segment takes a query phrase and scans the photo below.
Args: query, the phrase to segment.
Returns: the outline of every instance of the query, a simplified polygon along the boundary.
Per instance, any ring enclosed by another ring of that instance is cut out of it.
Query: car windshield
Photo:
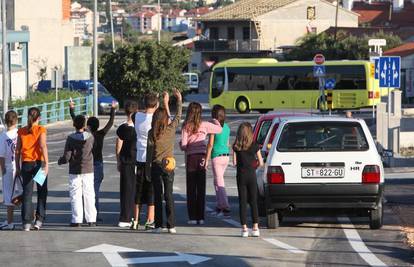
[[[281,152],[298,152],[331,151],[364,151],[368,149],[368,143],[366,137],[360,124],[356,122],[345,122],[317,121],[313,122],[298,122],[286,124],[282,131],[281,136],[278,141],[277,150]]]

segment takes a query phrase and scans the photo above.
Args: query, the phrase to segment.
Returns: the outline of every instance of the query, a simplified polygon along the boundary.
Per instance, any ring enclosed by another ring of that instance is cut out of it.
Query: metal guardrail
[[[65,120],[70,119],[69,105],[70,99],[63,100],[57,101],[52,102],[12,109],[17,112],[18,116],[18,127],[21,127],[27,125],[27,121],[28,111],[31,107],[35,107],[39,108],[41,112],[41,116],[40,123],[42,125],[47,125],[47,124]],[[87,96],[83,97],[73,98],[73,102],[75,103],[75,114],[82,114],[86,115],[92,113],[93,100],[92,96]],[[2,113],[4,112],[0,111],[1,117],[4,118]]]

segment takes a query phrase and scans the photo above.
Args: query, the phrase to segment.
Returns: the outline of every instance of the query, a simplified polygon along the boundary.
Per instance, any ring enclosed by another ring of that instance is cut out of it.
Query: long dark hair
[[[211,115],[212,117],[213,118],[219,121],[222,127],[224,126],[224,124],[226,117],[225,108],[221,105],[214,105],[212,109]]]
[[[33,107],[28,110],[28,119],[27,128],[29,133],[31,132],[33,124],[37,121],[40,116],[40,109],[36,108],[37,107]]]
[[[165,130],[168,125],[168,114],[165,108],[161,107],[160,107],[154,112],[151,125],[152,126],[153,134],[154,139],[156,140],[163,134]]]
[[[251,124],[247,122],[243,122],[238,128],[235,141],[233,145],[233,150],[238,151],[245,151],[249,149],[252,144],[253,140],[253,132]]]
[[[183,126],[184,129],[191,134],[196,134],[201,124],[201,118],[202,108],[200,104],[196,102],[191,102],[188,107],[186,117]]]

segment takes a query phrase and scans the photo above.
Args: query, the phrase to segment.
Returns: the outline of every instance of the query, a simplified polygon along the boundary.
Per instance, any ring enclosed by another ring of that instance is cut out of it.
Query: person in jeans
[[[89,117],[87,121],[87,126],[89,130],[92,134],[94,138],[93,152],[94,168],[94,182],[95,200],[95,204],[97,212],[97,221],[103,221],[99,216],[99,195],[100,187],[104,178],[104,167],[102,154],[104,138],[111,128],[113,126],[116,106],[115,100],[112,104],[110,112],[110,117],[106,125],[102,129],[98,130],[100,122],[98,118],[94,117]],[[75,117],[74,108],[74,104],[72,100],[71,100],[69,105],[70,109],[70,114],[73,120]]]
[[[186,180],[187,206],[189,219],[188,224],[204,224],[205,208],[206,178],[206,171],[205,167],[206,159],[206,152],[207,146],[205,141],[208,134],[217,134],[221,132],[222,128],[220,124],[217,120],[213,119],[213,123],[201,121],[202,108],[200,104],[195,102],[191,102],[187,110],[187,114],[182,129],[182,136],[180,145],[186,156]]]
[[[47,186],[48,162],[48,151],[46,141],[46,129],[42,126],[39,125],[40,117],[40,109],[33,107],[28,110],[28,125],[18,130],[18,138],[16,148],[15,158],[16,166],[16,176],[21,174],[23,181],[23,194],[22,215],[23,231],[30,231],[33,220],[33,205],[32,200],[34,181],[33,179],[41,167],[46,177],[46,179],[42,186],[36,183],[37,185],[37,207],[35,216],[34,229],[39,231],[44,221],[46,214],[46,204],[48,191]]]
[[[137,104],[132,101],[127,101],[125,105],[125,112],[127,117],[127,121],[118,127],[117,132],[116,131],[118,138],[116,144],[116,153],[118,170],[120,173],[120,210],[119,227],[130,227],[135,205],[136,181],[135,167],[136,153],[136,144],[137,138],[134,125],[132,119],[132,115],[137,111]]]
[[[76,115],[73,121],[76,132],[68,136],[66,142],[63,155],[58,161],[59,165],[65,164],[69,162],[69,192],[71,201],[72,217],[70,227],[80,227],[83,221],[84,217],[89,226],[96,226],[96,214],[94,184],[93,156],[92,152],[94,141],[92,134],[86,131],[86,118],[82,115]]]
[[[15,205],[12,202],[13,194],[15,189],[21,189],[21,186],[19,182],[15,183],[15,179],[20,179],[15,177],[15,151],[17,140],[17,128],[18,116],[16,112],[12,110],[5,113],[5,123],[7,127],[7,131],[3,131],[3,132],[0,136],[0,164],[2,175],[3,203],[7,208],[7,220],[0,225],[0,230],[13,230],[15,226],[13,222],[13,217]]]
[[[205,165],[207,170],[209,159],[211,156],[211,162],[214,179],[214,186],[216,194],[216,209],[213,215],[220,217],[224,216],[229,218],[230,214],[230,209],[226,192],[224,180],[224,174],[227,167],[229,163],[229,146],[230,128],[225,121],[226,116],[224,107],[220,105],[215,105],[212,110],[212,118],[218,120],[223,129],[220,134],[213,134],[209,135],[209,140],[207,148],[206,163]]]
[[[167,168],[166,163],[168,161],[173,160],[174,149],[176,128],[178,127],[182,113],[182,97],[180,92],[174,89],[174,94],[177,100],[177,112],[175,117],[170,123],[167,110],[163,107],[158,108],[153,115],[152,127],[148,134],[147,155],[146,170],[147,178],[152,181],[154,189],[155,211],[155,227],[154,231],[158,233],[162,232],[163,222],[163,194],[166,204],[167,226],[168,232],[172,234],[176,233],[175,224],[175,217],[173,193],[174,171],[175,170]]]
[[[259,221],[257,199],[257,190],[256,168],[264,165],[258,145],[253,140],[253,132],[251,124],[247,122],[243,122],[238,128],[235,141],[233,145],[233,163],[237,168],[237,184],[239,199],[240,222],[242,226],[241,233],[241,237],[248,237],[249,235],[247,224],[247,204],[250,205],[253,225],[251,235],[254,237],[259,237],[260,235],[258,224]]]

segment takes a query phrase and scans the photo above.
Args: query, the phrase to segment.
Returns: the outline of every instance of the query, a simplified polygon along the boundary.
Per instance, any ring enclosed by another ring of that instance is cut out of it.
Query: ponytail
[[[31,131],[33,124],[37,121],[40,116],[40,110],[38,109],[39,108],[33,107],[28,110],[28,121],[27,128],[29,133],[31,133]]]

